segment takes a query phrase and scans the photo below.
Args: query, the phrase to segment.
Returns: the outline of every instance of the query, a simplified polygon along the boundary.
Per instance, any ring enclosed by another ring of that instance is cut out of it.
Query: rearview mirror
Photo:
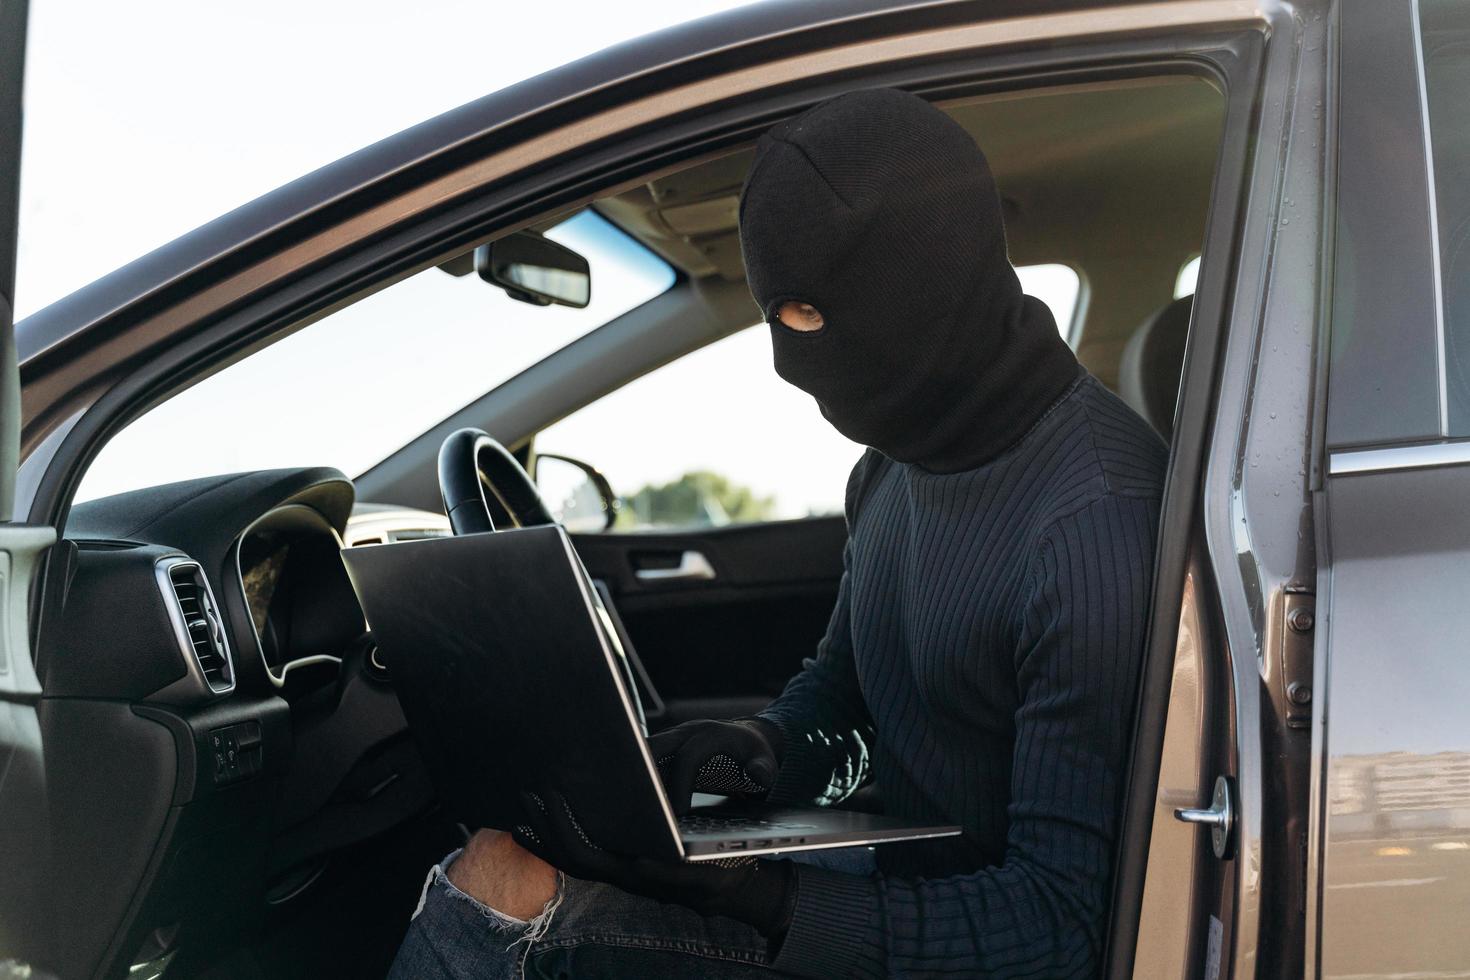
[[[556,304],[585,309],[590,300],[590,267],[586,257],[532,230],[523,230],[477,248],[475,252],[475,269],[482,280],[502,288],[511,298],[542,306]]]

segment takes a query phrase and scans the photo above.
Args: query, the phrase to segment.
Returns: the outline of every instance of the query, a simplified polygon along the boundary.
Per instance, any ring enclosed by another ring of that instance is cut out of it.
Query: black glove
[[[708,720],[690,721],[650,737],[649,748],[676,813],[682,815],[689,810],[692,794],[696,791],[759,799],[764,797],[775,781],[782,754],[782,737],[779,729],[771,722],[761,718],[751,717],[728,721]]]
[[[774,940],[787,930],[795,900],[795,871],[792,862],[743,858],[725,866],[690,864],[624,855],[603,850],[588,838],[563,796],[552,789],[522,794],[527,823],[514,829],[513,836],[519,845],[573,878],[609,883],[625,891],[663,903],[681,905],[705,916],[725,916],[751,925],[763,935]]]

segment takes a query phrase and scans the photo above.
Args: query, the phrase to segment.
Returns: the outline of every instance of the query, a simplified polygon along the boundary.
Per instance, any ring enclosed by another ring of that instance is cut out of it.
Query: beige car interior
[[[1017,266],[1058,263],[1075,269],[1082,283],[1070,336],[1082,364],[1123,397],[1167,439],[1171,433],[1191,304],[1172,295],[1181,266],[1200,253],[1224,116],[1223,92],[1202,77],[1174,74],[1012,91],[938,103],[969,131],[986,152],[1004,200],[1011,260]],[[651,349],[646,359],[629,367],[605,365],[591,399],[681,354],[753,323],[759,315],[744,290],[737,222],[738,196],[754,151],[748,146],[658,176],[592,202],[590,207],[673,265],[695,286],[687,306],[666,322],[655,315],[635,341]],[[581,406],[568,402],[544,404],[537,416],[513,419],[507,429],[531,433]],[[474,269],[470,252],[441,263],[444,270],[462,276]],[[550,228],[569,215],[565,211],[532,224],[537,231]],[[654,340],[673,328],[689,334],[683,341]]]
[[[1190,305],[1170,303],[1180,267],[1200,251],[1225,105],[1220,90],[1198,77],[1164,76],[1007,93],[941,104],[985,149],[1005,201],[1011,257],[1016,266],[1058,262],[1076,269],[1083,281],[1075,340],[1081,362],[1168,434],[1158,403],[1165,402],[1171,417]],[[747,148],[649,182],[593,204],[597,211],[694,279],[743,280],[737,228],[738,194],[753,152]],[[1124,350],[1137,337],[1131,357]],[[1168,398],[1149,398],[1162,389]]]

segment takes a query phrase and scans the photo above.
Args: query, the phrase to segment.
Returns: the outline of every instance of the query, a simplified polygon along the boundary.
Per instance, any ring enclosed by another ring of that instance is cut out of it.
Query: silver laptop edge
[[[624,710],[624,714],[635,736],[646,774],[652,784],[669,831],[677,846],[680,858],[687,861],[694,860],[687,854],[679,828],[654,761],[649,751],[643,725],[628,691],[624,673],[609,642],[608,630],[602,627],[602,620],[592,599],[590,579],[564,528],[557,524],[557,532],[573,571],[586,613],[595,627],[596,634]],[[730,857],[726,854],[712,857]]]
[[[926,839],[957,836],[957,832],[952,830],[920,830],[906,835],[896,836],[888,832],[882,833],[854,834],[852,839],[839,839],[823,843],[777,844],[720,851],[701,854],[686,855],[685,862],[692,863],[781,854],[791,852],[805,852],[819,850],[870,846]]]

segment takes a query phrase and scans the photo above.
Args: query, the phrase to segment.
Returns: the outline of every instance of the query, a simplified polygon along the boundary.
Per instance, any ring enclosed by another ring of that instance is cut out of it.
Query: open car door
[[[47,814],[42,744],[36,711],[40,692],[30,653],[28,602],[39,559],[55,540],[54,529],[0,522],[0,856],[0,975],[43,976],[46,916],[41,888],[48,863]],[[20,397],[13,322],[21,126],[21,103],[27,0],[0,0],[0,517],[12,516],[19,443]]]

